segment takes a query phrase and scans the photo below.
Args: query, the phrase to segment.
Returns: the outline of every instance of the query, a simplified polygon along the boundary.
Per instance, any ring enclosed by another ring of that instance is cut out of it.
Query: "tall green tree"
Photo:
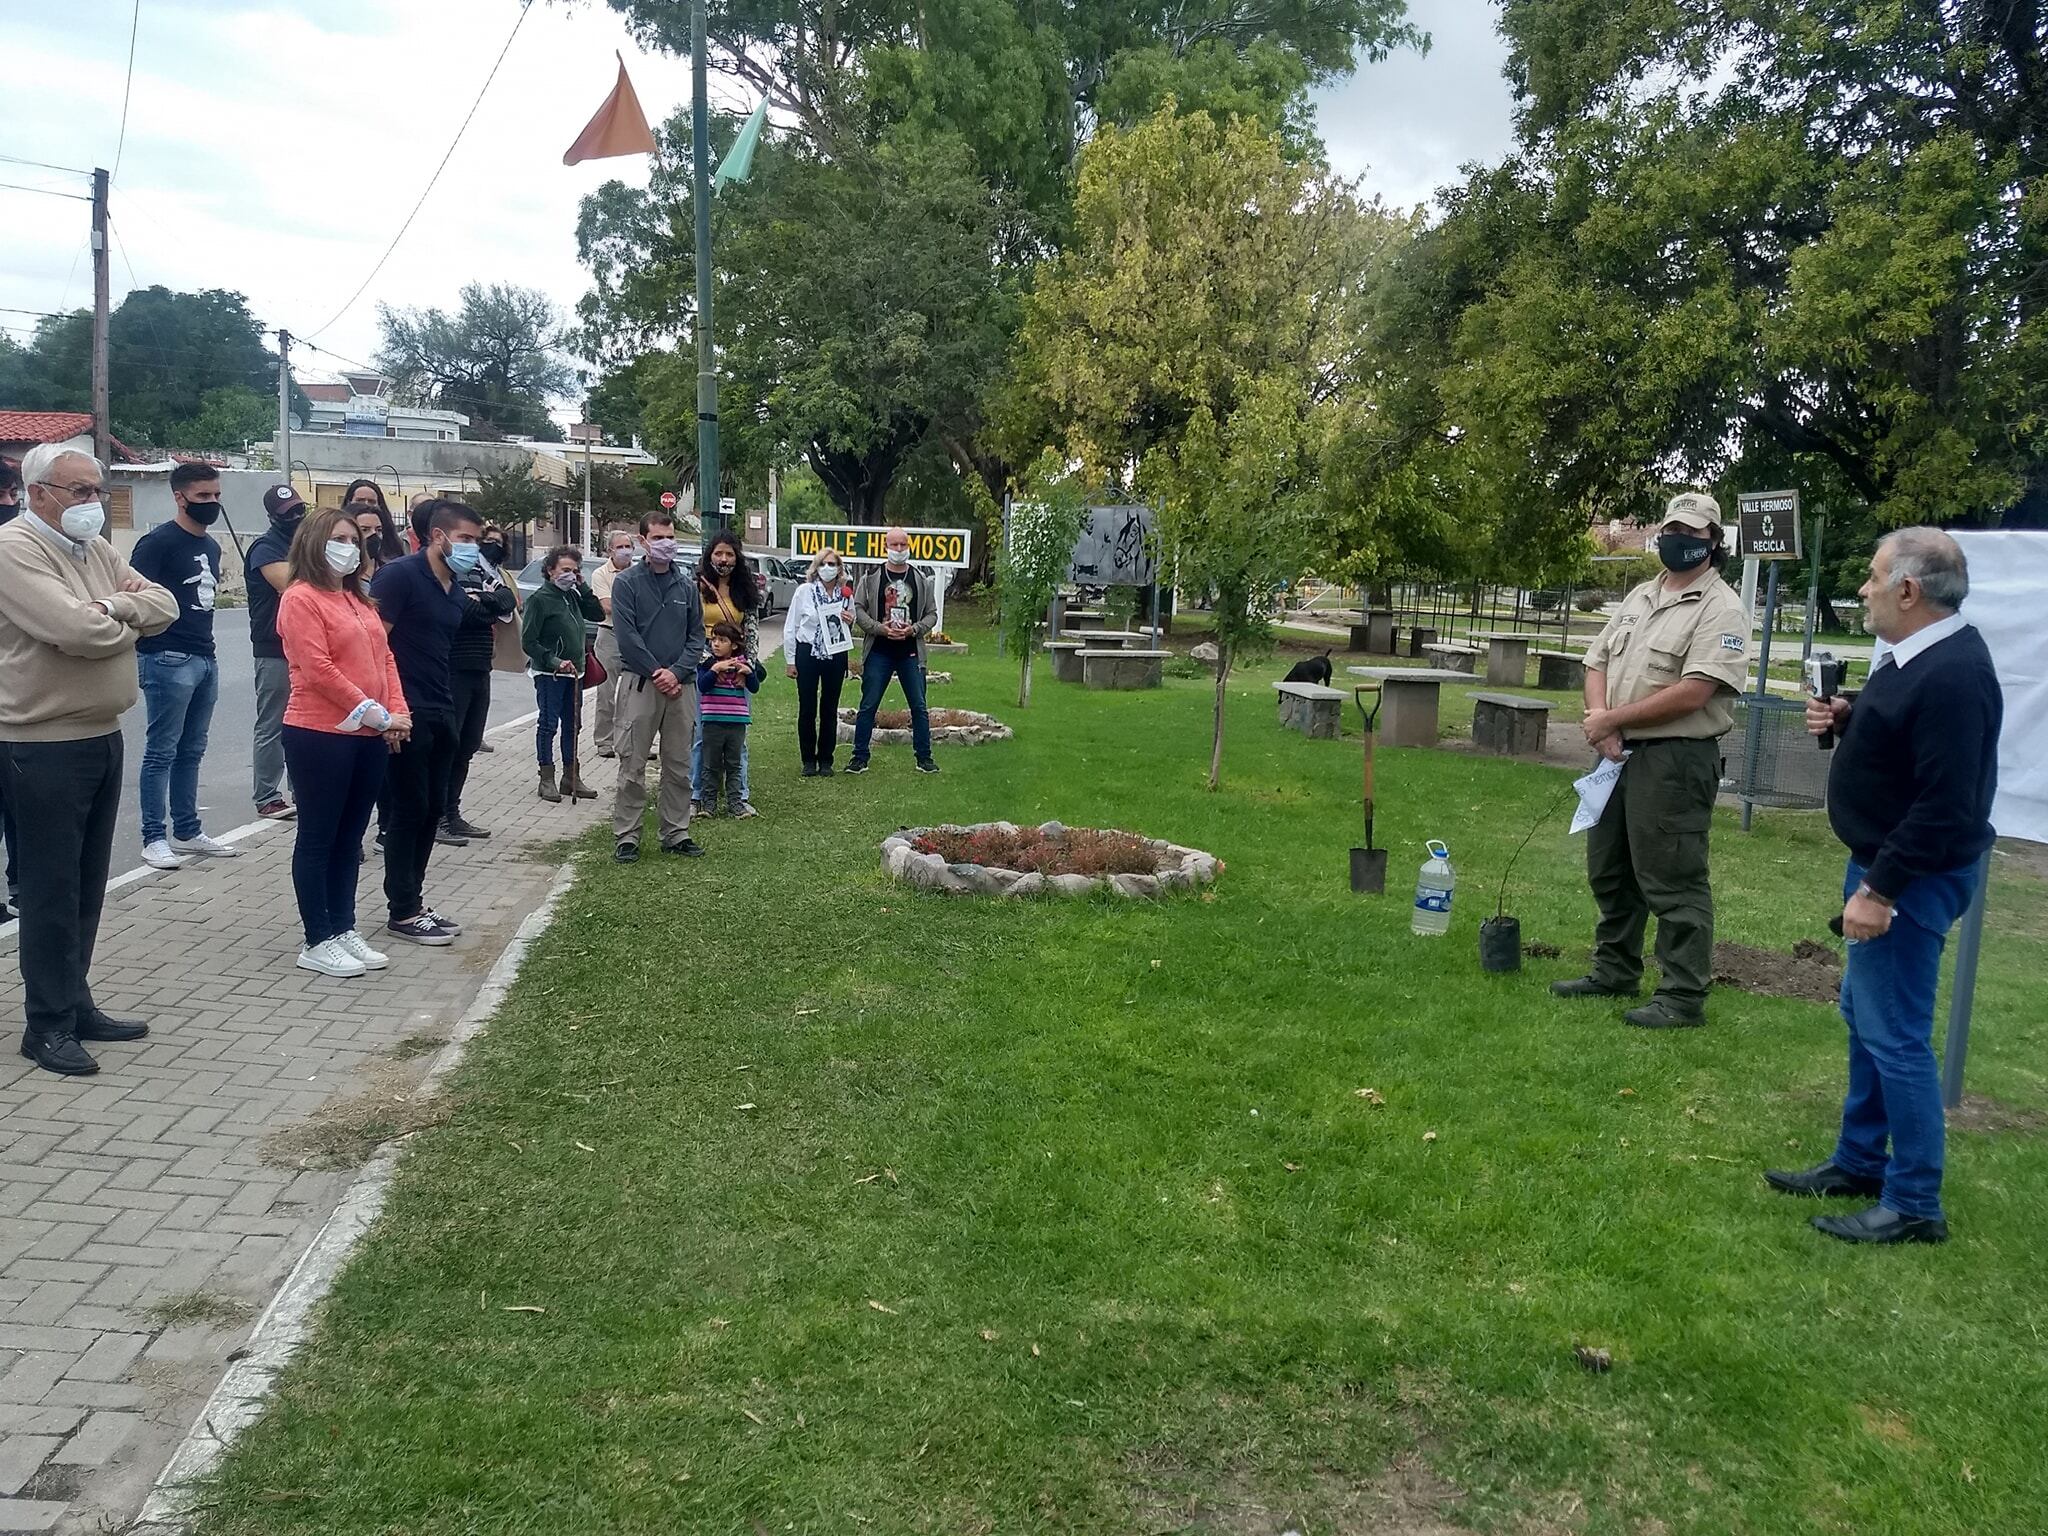
[[[474,435],[507,437],[539,434],[551,425],[548,404],[569,395],[575,372],[561,354],[562,322],[552,302],[541,291],[508,285],[470,283],[461,288],[459,308],[452,314],[437,308],[401,309],[379,304],[380,346],[375,361],[393,380],[399,398],[406,403],[460,412],[470,416]]]
[[[1519,149],[1502,166],[1474,173],[1446,202],[1436,272],[1419,277],[1407,317],[1428,337],[1414,364],[1410,451],[1381,458],[1377,486],[1449,474],[1468,494],[1539,498],[1586,518],[1647,509],[1655,487],[1673,479],[1740,489],[1784,479],[1838,510],[1864,508],[1879,522],[2044,522],[2048,469],[2043,457],[2048,229],[2041,174],[2048,155],[2048,10],[1999,0],[1873,5],[1863,0],[1709,6],[1654,0],[1505,0],[1500,15],[1519,104]]]
[[[1255,120],[1180,113],[1172,103],[1132,130],[1103,130],[1082,154],[1071,243],[1042,269],[1025,309],[1005,418],[1014,445],[1043,448],[1159,505],[1162,552],[1180,588],[1209,598],[1219,656],[1209,775],[1212,789],[1219,783],[1228,675],[1235,663],[1270,640],[1278,589],[1308,567],[1321,497],[1320,467],[1344,391],[1367,371],[1352,306],[1405,230],[1318,163],[1291,155],[1280,134]]]

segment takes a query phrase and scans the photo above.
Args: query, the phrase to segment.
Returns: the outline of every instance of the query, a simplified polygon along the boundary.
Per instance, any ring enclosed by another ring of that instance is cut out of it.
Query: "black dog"
[[[1296,663],[1282,680],[1287,682],[1319,684],[1326,687],[1330,685],[1333,674],[1333,666],[1329,649],[1320,656],[1308,658]]]

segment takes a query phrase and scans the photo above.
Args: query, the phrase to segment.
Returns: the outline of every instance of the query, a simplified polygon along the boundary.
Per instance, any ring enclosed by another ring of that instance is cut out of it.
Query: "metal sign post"
[[[1791,490],[1743,494],[1738,498],[1741,556],[1769,565],[1754,705],[1749,709],[1742,800],[1741,827],[1747,832],[1752,825],[1768,687],[1768,670],[1777,609],[1781,564],[1800,559],[1800,520],[1798,492]]]

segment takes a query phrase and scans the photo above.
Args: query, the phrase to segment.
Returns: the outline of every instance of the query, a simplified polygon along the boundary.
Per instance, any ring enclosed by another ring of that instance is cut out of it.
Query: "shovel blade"
[[[1353,847],[1350,851],[1350,876],[1351,888],[1356,894],[1383,894],[1386,887],[1388,853],[1386,849]]]

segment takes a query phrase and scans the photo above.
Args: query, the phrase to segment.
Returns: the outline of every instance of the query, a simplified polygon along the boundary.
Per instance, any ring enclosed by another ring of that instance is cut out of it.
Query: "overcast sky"
[[[523,20],[511,0],[142,0],[125,139],[120,126],[132,0],[67,0],[62,4],[9,6],[5,30],[10,109],[0,121],[0,157],[117,169],[112,194],[114,303],[132,286],[238,289],[261,320],[365,363],[376,346],[375,304],[451,306],[465,281],[504,281],[546,290],[566,312],[585,287],[573,235],[578,198],[609,178],[643,179],[638,160],[562,166],[561,154],[611,87],[620,49],[653,122],[687,100],[688,61],[639,54],[602,0],[540,0]],[[1410,0],[1414,17],[1435,36],[1428,56],[1400,55],[1322,94],[1321,129],[1338,165],[1397,205],[1424,201],[1467,160],[1496,158],[1511,140],[1500,44],[1483,0]],[[10,310],[61,310],[91,303],[87,203],[0,188],[0,304]],[[445,172],[409,231],[360,298],[344,310],[419,196],[517,21],[517,35]],[[0,160],[0,182],[85,194],[85,178]],[[22,339],[34,315],[0,311],[0,324]],[[339,367],[328,355],[297,360]]]

